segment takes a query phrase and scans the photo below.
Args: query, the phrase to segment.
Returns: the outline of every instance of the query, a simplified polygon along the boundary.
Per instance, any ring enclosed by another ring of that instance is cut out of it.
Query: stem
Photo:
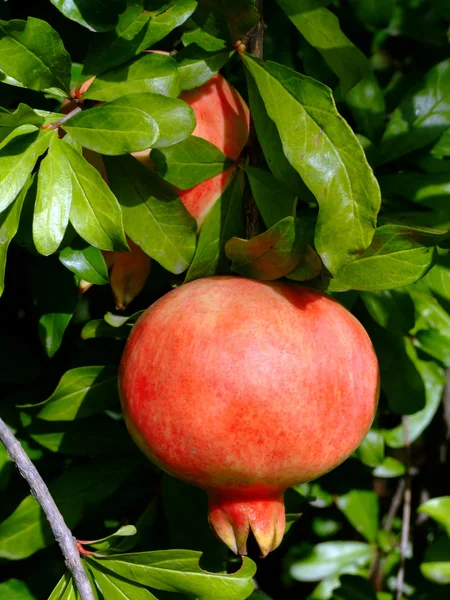
[[[402,422],[405,446],[406,462],[406,472],[404,480],[405,484],[403,507],[401,541],[400,549],[401,557],[400,566],[397,577],[396,586],[396,600],[401,600],[402,596],[404,580],[406,559],[410,531],[411,509],[412,492],[411,487],[411,465],[410,446],[408,426],[408,417],[402,416]]]
[[[263,0],[256,0],[256,7],[260,16],[260,20],[249,32],[246,43],[247,47],[249,53],[255,55],[258,59],[263,59],[263,44],[265,27],[263,17]],[[253,195],[249,194],[245,211],[246,223],[246,233],[248,240],[258,235],[260,228],[260,217]],[[258,141],[253,121],[252,123],[249,137],[248,148],[249,165],[256,167],[260,166],[261,147]]]
[[[78,106],[68,113],[63,117],[57,121],[41,127],[41,129],[56,129],[58,128],[72,117],[82,111],[82,108]]]
[[[65,559],[65,563],[72,575],[81,600],[94,600],[93,592],[88,577],[84,568],[77,548],[76,541],[66,524],[41,476],[34,465],[4,421],[0,417],[0,440],[5,447],[11,460],[15,463],[21,474],[29,484],[31,492],[40,505],[49,523],[56,541],[59,545]]]

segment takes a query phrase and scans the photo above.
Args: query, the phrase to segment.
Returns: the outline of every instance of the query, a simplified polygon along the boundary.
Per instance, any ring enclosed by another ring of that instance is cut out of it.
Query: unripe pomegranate
[[[262,282],[236,277],[213,277],[197,280],[177,288],[152,305],[138,320],[127,343],[120,366],[119,385],[125,420],[135,442],[154,463],[170,474],[204,489],[209,497],[209,521],[218,537],[236,553],[245,554],[248,535],[252,531],[263,557],[281,543],[285,527],[283,494],[287,487],[314,479],[337,466],[355,450],[370,428],[377,405],[379,372],[376,357],[369,338],[361,324],[340,304],[319,292],[297,285],[278,282]]]

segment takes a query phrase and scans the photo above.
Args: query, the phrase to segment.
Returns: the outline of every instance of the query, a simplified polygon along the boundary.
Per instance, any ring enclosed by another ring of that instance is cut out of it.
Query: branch
[[[94,600],[93,592],[77,548],[76,541],[66,524],[41,476],[34,465],[4,421],[0,417],[0,440],[5,447],[11,460],[15,463],[21,474],[29,484],[32,495],[36,498],[46,516],[56,540],[60,547],[65,559],[65,563],[72,575],[81,600]]]
[[[58,128],[67,121],[75,115],[82,111],[82,108],[78,106],[72,110],[63,117],[57,121],[51,123],[47,125],[43,125],[40,129],[56,129]]]
[[[410,530],[412,493],[411,486],[411,461],[410,446],[408,424],[408,417],[403,416],[402,421],[405,447],[406,463],[406,472],[404,480],[405,484],[403,504],[402,526],[400,552],[401,554],[400,567],[397,575],[396,586],[396,600],[401,600],[403,593],[403,589],[405,570],[406,558],[408,546]]]

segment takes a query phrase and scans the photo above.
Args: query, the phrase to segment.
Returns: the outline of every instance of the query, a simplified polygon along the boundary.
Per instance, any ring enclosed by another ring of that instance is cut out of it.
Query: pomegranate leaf
[[[244,177],[242,172],[238,172],[210,210],[206,217],[201,229],[195,254],[186,276],[185,282],[204,277],[212,276],[216,274],[229,274],[228,266],[225,253],[225,244],[234,236],[243,236],[245,232],[245,226],[242,211],[244,188]]]
[[[377,600],[377,596],[370,582],[362,576],[356,575],[349,575],[345,574],[340,579],[340,587],[334,590],[332,600]]]
[[[65,267],[77,275],[77,277],[86,281],[99,285],[106,284],[109,280],[107,267],[102,253],[96,248],[88,244],[80,238],[79,238],[66,247],[59,253],[59,259]]]
[[[390,162],[404,155],[428,145],[435,141],[449,128],[450,108],[450,59],[447,59],[431,68],[423,79],[407,94],[393,113],[387,127],[381,143],[380,152],[380,163]]]
[[[379,527],[379,499],[375,492],[369,490],[357,489],[353,489],[337,498],[337,505],[354,528],[370,543],[375,543],[377,538]]]
[[[227,41],[230,46],[247,34],[250,29],[259,21],[259,14],[255,4],[255,0],[199,0],[198,7],[192,17],[191,22],[198,26],[202,32],[219,39]]]
[[[176,62],[172,57],[154,53],[144,53],[122,65],[97,76],[84,94],[83,98],[108,102],[129,94],[149,92],[177,98],[181,91],[179,75]]]
[[[305,250],[306,244],[303,225],[301,221],[292,217],[286,217],[265,232],[249,240],[241,239],[235,237],[228,241],[225,247],[226,255],[232,262],[231,269],[239,274],[261,280],[275,280],[293,271],[300,260]]]
[[[35,600],[35,597],[25,582],[17,579],[8,579],[0,584],[0,597],[10,600]]]
[[[62,146],[65,157],[69,165],[72,185],[72,202],[70,220],[77,233],[90,244],[103,250],[115,250],[124,251],[128,250],[123,226],[121,209],[117,200],[96,169],[92,166],[75,150],[65,142]]]
[[[168,35],[171,31],[185,22],[194,11],[197,5],[197,0],[130,0],[126,10],[120,15],[118,23],[114,30],[98,34],[94,37],[89,49],[83,72],[86,79],[92,75],[97,75],[124,63]]]
[[[38,253],[45,255],[49,255],[55,252],[61,244],[68,225],[72,200],[72,184],[69,164],[66,159],[63,148],[62,141],[57,137],[53,135],[47,156],[42,160],[39,171],[36,201],[33,220],[33,240]]]
[[[103,597],[109,600],[159,600],[148,589],[134,582],[125,580],[121,577],[115,577],[111,572],[104,570],[94,560],[89,560],[88,563],[90,572],[93,578],[100,589]]]
[[[71,421],[75,419],[88,417],[118,403],[117,380],[117,368],[109,366],[87,366],[69,370],[62,377],[56,389],[50,397],[42,403],[33,405],[33,408],[40,408],[36,418],[48,421]]]
[[[191,135],[186,139],[163,150],[153,149],[150,157],[155,166],[157,173],[167,181],[182,190],[187,190],[227,169],[232,165],[232,161],[218,148],[213,144],[202,138]]]
[[[93,513],[96,508],[117,490],[137,471],[143,468],[142,461],[138,455],[128,458],[116,458],[110,461],[95,461],[88,464],[70,468],[61,475],[49,483],[49,489],[69,528],[74,528],[80,520]],[[21,502],[11,515],[0,524],[0,557],[12,560],[22,559],[32,555],[36,551],[54,544],[55,540],[42,510],[34,497],[30,494]]]
[[[235,52],[222,48],[216,50],[200,49],[196,43],[183,49],[174,56],[177,63],[182,90],[188,90],[202,85],[207,82],[210,78],[220,71]],[[184,34],[183,41],[185,40],[186,34]]]
[[[401,289],[388,290],[376,292],[363,292],[360,296],[367,310],[373,319],[380,325],[391,331],[402,334],[406,334],[414,327],[415,319],[414,303],[409,293],[405,289]]]
[[[376,467],[373,471],[373,476],[380,478],[395,478],[403,476],[406,472],[406,468],[404,464],[398,460],[388,456],[384,458],[382,463]]]
[[[179,592],[194,596],[200,600],[243,600],[248,597],[253,588],[252,578],[256,569],[255,565],[249,558],[244,558],[241,568],[233,574],[207,572],[199,567],[199,561],[202,553],[190,550],[162,550],[160,551],[124,554],[101,558],[89,558],[89,564],[96,563],[97,567],[103,571],[140,585],[171,592]]]
[[[338,76],[345,91],[349,90],[363,78],[369,69],[369,62],[359,48],[355,46],[341,30],[337,17],[329,10],[323,6],[324,2],[320,0],[314,2],[300,3],[295,0],[277,0],[278,3],[295,26],[311,45],[319,51],[329,66]]]
[[[107,4],[105,0],[51,0],[52,4],[66,17],[74,21],[92,31],[100,32],[114,29],[118,21],[118,15],[124,11],[126,7],[126,0],[108,0]]]
[[[447,537],[441,537],[435,541],[426,549],[422,563],[420,566],[421,574],[427,579],[437,584],[442,585],[450,584],[450,539]]]
[[[420,505],[418,512],[422,513],[427,515],[444,527],[447,531],[448,535],[450,535],[450,496],[435,497]]]
[[[386,106],[383,92],[374,74],[370,71],[366,76],[357,83],[345,96],[346,102],[356,122],[359,132],[371,140],[378,142],[384,129]]]
[[[157,124],[151,116],[132,106],[117,105],[117,100],[79,113],[71,118],[63,127],[71,136],[83,146],[101,154],[112,155],[119,155],[147,149],[155,143],[159,135],[159,129]]]
[[[160,263],[163,267],[172,272],[178,274],[186,270],[190,263],[194,254],[196,243],[196,222],[186,209],[174,191],[161,179],[132,157],[122,157],[118,158],[106,158],[105,162],[111,187],[117,196],[122,207],[125,227],[128,236],[145,252]]]
[[[376,219],[381,200],[379,186],[356,137],[348,125],[338,113],[330,90],[322,84],[281,65],[269,61],[264,63],[244,54],[244,65],[255,82],[264,103],[268,115],[277,127],[286,157],[316,197],[319,204],[319,212],[315,234],[315,247],[328,270],[333,274],[350,261],[360,252],[369,246],[375,231]]]
[[[385,454],[384,439],[381,433],[372,429],[368,433],[355,452],[355,456],[361,460],[366,466],[375,467],[379,465],[383,462]]]
[[[71,600],[75,597],[76,589],[73,583],[72,577],[67,570],[56,585],[48,599],[49,600]]]
[[[65,48],[59,35],[47,22],[30,16],[27,21],[20,20],[0,21],[0,71],[4,75],[3,82],[13,85],[39,91],[46,91],[61,96],[69,95],[71,59]]]
[[[40,116],[31,108],[21,102],[14,112],[1,108],[0,109],[0,141],[3,140],[19,126],[28,124],[40,127],[44,122],[44,118]]]

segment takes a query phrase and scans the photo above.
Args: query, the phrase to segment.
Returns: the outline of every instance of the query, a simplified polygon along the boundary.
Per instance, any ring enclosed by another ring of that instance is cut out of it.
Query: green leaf
[[[62,377],[56,389],[50,397],[44,402],[33,406],[41,406],[37,418],[48,421],[71,421],[75,419],[88,417],[118,403],[117,378],[117,368],[108,366],[91,366],[72,369],[66,372]]]
[[[150,256],[171,272],[178,274],[186,270],[193,258],[196,242],[196,223],[174,191],[162,180],[132,157],[105,159],[106,166],[111,187],[121,203],[127,235]]]
[[[64,266],[71,271],[76,274],[79,278],[94,284],[100,285],[108,283],[109,279],[108,274],[108,270],[102,253],[96,248],[88,244],[79,238],[61,251],[59,255],[59,259]]]
[[[371,71],[349,91],[346,95],[346,101],[352,113],[357,125],[358,131],[373,141],[377,141],[384,127],[385,111],[385,102],[384,95],[376,78]]]
[[[434,267],[429,272],[423,280],[433,293],[436,296],[440,299],[446,300],[450,300],[450,251],[439,251],[437,261]]]
[[[101,552],[109,551],[114,550],[116,544],[122,542],[124,537],[134,536],[137,534],[137,530],[135,526],[131,525],[125,525],[120,527],[116,532],[107,536],[97,540],[84,541],[83,545],[87,546]]]
[[[229,46],[233,46],[238,40],[242,39],[259,20],[259,15],[255,5],[255,0],[199,0],[199,4],[198,8],[193,15],[191,21],[196,25],[200,26],[201,33],[227,41]],[[195,40],[190,39],[188,43],[196,43]],[[187,43],[183,35],[183,43]]]
[[[39,127],[44,124],[44,119],[40,116],[31,108],[21,102],[14,112],[1,108],[0,109],[0,141],[2,141],[18,127],[22,125],[34,125],[35,127]]]
[[[373,556],[375,551],[374,547],[362,542],[342,541],[318,543],[305,558],[293,562],[290,568],[290,573],[293,579],[300,581],[318,581],[327,577],[337,575],[352,565],[362,567],[369,563]]]
[[[362,292],[360,296],[367,310],[373,319],[380,325],[389,331],[402,334],[407,334],[414,326],[415,320],[414,303],[409,293],[402,289],[373,292]]]
[[[177,63],[182,90],[189,90],[200,86],[204,84],[213,76],[218,73],[235,52],[228,49],[221,48],[217,50],[205,50],[201,48],[196,44],[186,47],[177,53],[174,57]]]
[[[89,561],[89,565],[92,574],[104,597],[112,600],[116,598],[122,600],[157,600],[156,596],[144,587],[133,582],[127,581],[120,577],[114,577],[113,573],[107,570],[103,570],[98,562]]]
[[[438,139],[450,125],[450,58],[433,67],[419,83],[407,94],[393,113],[383,138],[380,150],[380,162],[384,163],[392,161],[415,150],[422,148]]]
[[[39,171],[36,202],[34,210],[33,225],[33,241],[39,253],[45,255],[49,255],[56,252],[62,241],[68,225],[72,200],[72,185],[70,167],[65,157],[63,142],[56,136],[52,136],[47,156],[42,160]]]
[[[69,95],[71,60],[57,32],[45,21],[29,16],[27,21],[20,20],[0,21],[0,72],[4,75],[3,82],[12,85],[27,88],[38,91],[45,91],[60,95]]]
[[[84,518],[92,515],[95,509],[125,483],[138,469],[142,469],[142,463],[134,457],[130,458],[115,458],[111,461],[93,462],[89,464],[71,468],[49,483],[49,490],[70,529],[74,528]],[[42,510],[34,497],[30,494],[19,505],[12,514],[0,524],[0,557],[10,560],[17,560],[29,557],[37,551],[54,544],[55,540]]]
[[[311,45],[317,49],[323,57],[328,65],[338,76],[345,91],[349,90],[363,78],[369,69],[369,64],[367,59],[364,55],[348,38],[341,30],[338,19],[331,11],[324,7],[320,0],[305,5],[294,0],[276,0],[295,26]]]
[[[356,448],[355,454],[364,464],[371,467],[375,467],[381,464],[384,459],[384,439],[381,433],[374,430],[370,430],[357,449]]]
[[[429,328],[439,333],[450,341],[450,316],[447,311],[443,308],[433,296],[413,289],[411,292],[411,297],[413,301],[418,319],[417,329],[425,329]]]
[[[37,257],[33,262],[33,272],[32,277],[34,301],[40,312],[38,333],[41,342],[48,356],[52,357],[60,348],[64,334],[72,318],[78,299],[78,291],[74,276],[60,264],[56,257],[46,258]]]
[[[154,148],[161,148],[180,142],[188,137],[194,130],[196,123],[195,114],[192,108],[185,102],[181,100],[157,94],[143,93],[136,93],[123,96],[114,101],[114,106],[132,107],[142,111],[153,118],[157,124],[159,130],[159,134],[157,139],[153,145]]]
[[[5,284],[5,273],[8,249],[11,241],[18,231],[20,217],[24,201],[31,182],[30,180],[27,185],[26,183],[15,201],[7,207],[4,211],[0,213],[0,297],[3,293]]]
[[[450,496],[435,497],[420,505],[418,512],[426,514],[446,529],[448,535],[450,535]]]
[[[383,225],[377,229],[371,245],[359,258],[341,268],[326,287],[331,291],[346,291],[351,289],[363,291],[382,291],[405,286],[415,282],[426,274],[432,267],[437,257],[436,246],[443,235],[443,231],[414,228],[401,225]]]
[[[71,576],[67,570],[57,584],[53,590],[48,600],[69,600],[68,595],[72,589],[72,580]]]
[[[347,493],[338,497],[337,502],[338,507],[352,525],[368,542],[373,543],[376,541],[379,525],[379,503],[377,494],[373,491],[365,490],[353,489]]]
[[[245,227],[243,211],[244,175],[238,171],[235,176],[207,214],[201,229],[195,254],[186,276],[185,283],[198,278],[212,276],[218,273],[228,273],[228,261],[225,254],[225,244],[234,236],[245,236]]]
[[[131,330],[130,326],[126,324],[121,327],[117,328],[111,326],[102,319],[98,319],[90,321],[83,326],[81,333],[81,337],[83,340],[99,338],[111,338],[117,340],[125,340],[129,335]]]
[[[431,151],[431,155],[436,158],[440,160],[445,158],[450,157],[450,127],[442,135],[437,142],[433,147]]]
[[[191,16],[197,5],[197,0],[129,0],[126,11],[120,15],[118,24],[113,31],[98,34],[94,37],[89,49],[84,69],[85,76],[96,75],[124,63],[163,38],[174,29],[182,24]]]
[[[10,579],[0,584],[0,598],[4,598],[6,600],[36,600],[36,597],[31,591],[28,587],[25,582],[17,579]]]
[[[287,216],[295,216],[296,212],[296,197],[289,185],[284,184],[275,178],[272,174],[265,170],[245,165],[242,167],[248,178],[254,200],[264,222],[267,227],[271,227]]]
[[[414,361],[416,367],[425,384],[426,399],[426,403],[423,409],[408,417],[408,430],[409,442],[412,443],[419,437],[428,426],[436,413],[440,403],[445,384],[445,378],[443,369],[438,365],[431,361],[423,361],[416,358]],[[391,429],[385,429],[381,431],[387,445],[393,448],[401,448],[405,446],[404,431],[402,424]]]
[[[322,84],[275,63],[260,63],[248,56],[244,56],[245,65],[255,80],[269,116],[275,123],[281,138],[285,155],[317,198],[320,207],[315,234],[315,247],[329,271],[333,273],[354,258],[356,254],[369,246],[375,230],[376,218],[380,204],[380,194],[378,184],[367,162],[363,151],[351,129],[337,112],[330,90]]]
[[[204,181],[213,177],[228,168],[233,163],[226,155],[213,144],[201,137],[191,136],[186,139],[163,150],[153,149],[150,156],[158,174],[171,184],[183,190],[187,190]]]
[[[0,212],[6,209],[16,197],[25,184],[34,167],[37,160],[47,149],[53,136],[57,133],[53,131],[39,131],[33,126],[25,125],[26,129],[21,131],[20,127],[12,133],[14,137],[8,141],[8,136],[3,142],[0,152]]]
[[[63,127],[71,136],[83,146],[101,154],[110,155],[119,155],[144,150],[154,145],[159,135],[158,125],[151,116],[134,107],[117,105],[117,100],[79,113],[71,118]]]
[[[373,471],[373,476],[380,478],[395,478],[400,477],[404,475],[406,471],[405,465],[398,460],[391,457],[387,456],[380,465],[377,466]]]
[[[177,64],[172,57],[150,52],[141,55],[119,67],[108,71],[96,77],[83,96],[84,99],[92,99],[108,102],[129,94],[149,92],[177,98],[181,91],[179,75],[177,69]]]
[[[377,597],[370,582],[366,579],[360,576],[344,575],[340,579],[341,585],[338,589],[334,590],[332,600],[377,600]]]
[[[113,250],[124,251],[129,249],[126,242],[122,219],[122,213],[117,200],[96,169],[92,166],[75,150],[67,144],[63,144],[62,148],[70,168],[72,184],[72,204],[70,216],[70,220],[77,233],[90,244],[103,250]]]
[[[446,585],[450,584],[450,539],[446,537],[437,540],[426,549],[423,561],[420,566],[421,574],[427,579],[435,583],[442,585]]]
[[[416,347],[441,363],[444,367],[450,367],[450,342],[449,338],[435,331],[429,330],[423,330],[416,333],[414,340]]]
[[[369,29],[374,30],[386,27],[389,23],[392,16],[396,1],[397,0],[350,0],[351,5],[357,16],[364,24]]]
[[[130,580],[135,583],[161,590],[182,593],[195,596],[199,600],[243,600],[248,597],[253,589],[252,578],[256,569],[255,565],[249,558],[244,558],[241,568],[233,574],[219,573],[212,573],[202,570],[198,563],[202,553],[189,550],[162,550],[162,551],[134,553],[98,559],[92,558],[88,561],[97,563],[104,569],[126,580]]]
[[[84,421],[82,428],[82,443],[80,443],[80,424],[76,422],[53,422],[34,419],[26,429],[26,433],[39,445],[52,452],[72,456],[94,456],[133,453],[136,449],[130,437],[122,423],[118,423],[108,416],[99,414]]]
[[[300,220],[293,217],[286,217],[265,232],[249,240],[234,237],[226,243],[225,249],[227,257],[232,261],[231,269],[244,276],[268,281],[277,279],[291,272],[299,262],[305,247],[304,229]]]
[[[107,4],[104,0],[51,0],[52,4],[67,18],[72,20],[92,31],[101,32],[111,30],[117,25],[118,19],[118,15],[126,9],[126,0],[109,0]]]

